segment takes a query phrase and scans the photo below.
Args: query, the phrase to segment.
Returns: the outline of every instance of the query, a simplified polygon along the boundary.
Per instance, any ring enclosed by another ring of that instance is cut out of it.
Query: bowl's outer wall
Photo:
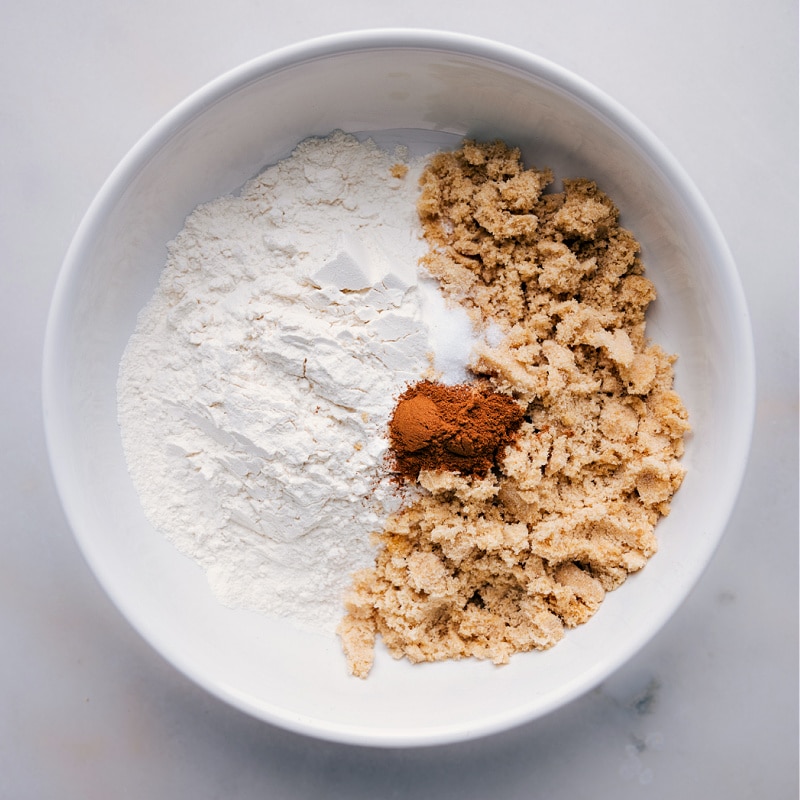
[[[201,90],[161,121],[137,146],[109,179],[87,214],[69,252],[54,297],[45,351],[44,410],[51,460],[64,507],[90,566],[130,622],[169,660],[203,686],[249,713],[296,730],[336,740],[385,745],[424,744],[472,737],[533,718],[592,687],[648,640],[682,601],[708,561],[724,529],[742,477],[752,425],[754,372],[749,323],[741,289],[725,243],[697,192],[658,142],[623,110],[579,79],[526,53],[454,35],[395,32],[331,38],[279,52],[242,67]],[[642,241],[645,265],[660,294],[649,318],[649,335],[679,357],[676,383],[690,411],[694,431],[687,441],[687,477],[670,514],[659,526],[660,551],[643,572],[607,598],[598,616],[548,653],[520,656],[504,669],[471,662],[413,667],[380,654],[372,676],[365,683],[347,677],[337,642],[296,632],[288,624],[218,606],[199,568],[181,556],[145,521],[125,466],[116,417],[116,378],[120,358],[139,311],[153,292],[165,260],[166,247],[196,204],[233,191],[265,166],[289,154],[299,139],[336,130],[397,132],[382,135],[425,151],[447,134],[504,139],[520,147],[528,163],[552,167],[559,177],[584,175],[595,179],[620,207],[622,222]]]

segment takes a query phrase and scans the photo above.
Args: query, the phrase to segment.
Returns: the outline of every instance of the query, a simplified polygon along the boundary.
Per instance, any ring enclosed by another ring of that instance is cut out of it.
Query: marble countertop
[[[31,0],[6,7],[0,35],[0,142],[0,303],[2,307],[2,533],[0,543],[0,798],[404,798],[754,798],[798,797],[798,506],[797,309],[798,287],[797,6],[789,0],[714,0],[500,1],[487,10],[451,1],[410,0],[391,6],[357,0],[329,3],[313,0],[283,7],[251,0],[106,3],[95,0]],[[262,724],[219,702],[173,669],[139,637],[106,597],[80,554],[62,512],[48,469],[40,409],[41,350],[50,297],[66,247],[93,196],[120,158],[161,115],[206,81],[254,56],[312,36],[366,27],[426,27],[471,33],[526,48],[575,71],[621,102],[650,127],[683,164],[711,206],[734,252],[752,315],[758,367],[758,404],[751,461],[737,506],[714,560],[678,613],[646,647],[598,688],[551,715],[514,730],[465,744],[417,750],[377,750],[315,741]]]

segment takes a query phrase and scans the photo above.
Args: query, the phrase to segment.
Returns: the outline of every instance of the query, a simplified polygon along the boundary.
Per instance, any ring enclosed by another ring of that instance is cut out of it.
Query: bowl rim
[[[454,743],[493,734],[548,714],[597,686],[650,641],[684,601],[705,570],[726,529],[746,472],[753,431],[756,399],[755,362],[752,328],[743,289],[731,252],[709,207],[688,175],[659,139],[626,108],[583,78],[545,58],[512,45],[467,34],[420,28],[378,28],[341,32],[294,43],[246,61],[204,84],[162,116],[132,147],[106,179],[86,211],[67,250],[54,287],[45,331],[42,370],[42,409],[47,450],[56,490],[79,549],[99,583],[126,619],[163,658],[212,695],[254,717],[294,732],[341,743],[386,747],[408,747]],[[666,182],[680,190],[726,280],[727,297],[740,324],[736,343],[740,372],[739,423],[735,468],[725,490],[716,498],[721,510],[718,526],[707,535],[705,558],[688,571],[683,589],[645,632],[596,665],[592,672],[533,709],[524,705],[519,710],[470,723],[449,725],[417,732],[397,732],[306,720],[288,711],[272,711],[255,705],[232,688],[208,681],[199,669],[179,657],[137,618],[119,592],[105,578],[79,523],[77,510],[63,487],[71,465],[60,443],[58,419],[58,373],[59,347],[81,270],[82,255],[97,233],[104,210],[117,202],[134,177],[166,142],[198,115],[233,92],[278,71],[325,57],[381,49],[398,49],[446,52],[476,58],[542,79],[592,108],[636,144],[663,174]]]

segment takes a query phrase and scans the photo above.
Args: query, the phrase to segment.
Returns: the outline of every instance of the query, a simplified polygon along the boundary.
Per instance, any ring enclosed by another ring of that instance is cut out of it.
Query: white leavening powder
[[[384,431],[397,395],[429,367],[429,341],[423,321],[415,269],[424,248],[415,206],[421,164],[411,163],[405,177],[394,177],[390,168],[401,159],[340,132],[301,143],[292,156],[248,182],[239,196],[224,197],[196,209],[171,245],[157,291],[141,313],[121,363],[118,384],[119,421],[126,458],[146,516],[176,547],[204,567],[213,591],[224,604],[287,616],[300,626],[332,634],[342,614],[340,599],[355,569],[372,565],[374,554],[369,538],[393,506],[394,495],[381,464],[388,445]]]

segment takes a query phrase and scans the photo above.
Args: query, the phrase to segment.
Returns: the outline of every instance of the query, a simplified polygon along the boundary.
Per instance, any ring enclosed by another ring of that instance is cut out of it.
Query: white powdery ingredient
[[[342,614],[340,599],[355,570],[373,564],[374,552],[370,537],[397,501],[382,464],[387,449],[386,426],[397,395],[429,367],[429,346],[416,279],[417,262],[424,249],[415,207],[421,164],[412,163],[405,178],[394,177],[389,170],[400,158],[340,132],[301,143],[292,156],[248,182],[239,196],[224,197],[197,208],[171,246],[156,293],[141,313],[121,363],[118,385],[119,422],[128,466],[147,518],[179,549],[205,568],[212,589],[224,604],[286,616],[302,627],[332,634]]]

